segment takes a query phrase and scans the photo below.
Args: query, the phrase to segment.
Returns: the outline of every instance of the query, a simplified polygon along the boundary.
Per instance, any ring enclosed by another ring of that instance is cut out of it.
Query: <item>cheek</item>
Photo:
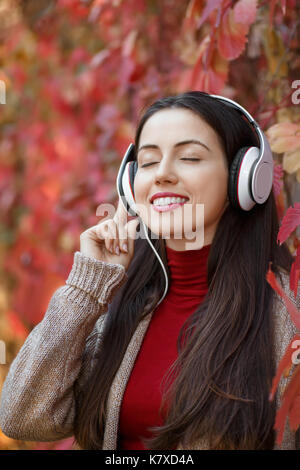
[[[137,174],[134,181],[134,190],[135,198],[136,202],[140,202],[143,198],[143,196],[145,192],[145,185],[143,184],[141,184],[141,179],[140,179]]]
[[[215,172],[213,175],[207,175],[205,178],[202,174],[202,177],[198,179],[196,183],[193,183],[193,193],[196,194],[195,200],[200,203],[204,203],[205,207],[210,208],[218,208],[218,206],[223,205],[227,197],[228,187],[228,175],[225,173],[219,174]]]
[[[138,211],[138,212],[143,219],[144,217],[146,212],[150,209],[149,205],[148,200],[150,193],[151,185],[149,185],[145,178],[138,177],[138,175],[136,175],[134,182],[134,189],[135,201],[137,205]]]
[[[221,173],[214,172],[216,173],[210,173],[206,175],[201,175],[192,182],[190,183],[193,188],[193,192],[196,193],[198,192],[199,195],[204,196],[218,193],[223,194],[227,191],[228,177],[227,173]]]

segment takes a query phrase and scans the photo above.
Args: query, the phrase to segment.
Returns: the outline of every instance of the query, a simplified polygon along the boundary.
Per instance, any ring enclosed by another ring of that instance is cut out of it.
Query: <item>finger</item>
[[[112,249],[113,234],[110,227],[110,224],[107,222],[96,227],[96,231],[98,238],[104,241],[105,245],[107,251],[113,252]]]
[[[119,242],[120,245],[122,246],[123,243],[127,241],[127,236],[126,225],[128,221],[127,222],[127,217],[122,216],[121,219],[117,220],[116,224]]]
[[[114,221],[111,219],[108,224],[109,229],[109,233],[110,243],[109,245],[112,252],[113,253],[117,253],[116,249],[119,244],[118,237],[117,227]]]
[[[116,215],[115,215],[114,219],[117,225],[119,244],[121,251],[127,252],[128,246],[127,240],[128,236],[127,232],[126,225],[128,221],[128,214],[123,206],[123,205],[120,199],[119,198],[119,203]]]
[[[117,210],[113,219],[116,223],[120,221],[122,223],[125,225],[126,224],[128,215],[120,198],[119,198]]]

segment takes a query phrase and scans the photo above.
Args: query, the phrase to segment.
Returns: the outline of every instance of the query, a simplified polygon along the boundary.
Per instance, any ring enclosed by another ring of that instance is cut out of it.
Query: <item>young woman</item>
[[[138,124],[135,139],[136,158],[138,167],[134,182],[135,199],[140,208],[139,218],[121,227],[114,218],[87,229],[80,237],[80,251],[75,253],[73,265],[65,286],[60,287],[54,294],[43,319],[31,332],[10,368],[2,392],[0,424],[4,433],[17,439],[45,441],[57,440],[74,435],[81,449],[275,449],[274,418],[281,401],[278,393],[274,403],[268,399],[272,381],[279,361],[288,343],[296,332],[284,304],[265,279],[270,262],[279,281],[293,302],[288,275],[293,259],[286,245],[277,246],[278,220],[273,191],[264,204],[256,204],[249,212],[234,208],[228,196],[228,177],[233,157],[241,147],[258,145],[257,137],[250,125],[237,110],[202,92],[194,91],[160,99],[148,108]],[[182,222],[183,205],[175,206],[172,218],[161,208],[171,201],[161,199],[152,204],[164,192],[175,194],[191,206],[195,217],[197,204],[204,205],[204,225],[195,224],[205,235],[190,249],[185,249],[190,239],[174,237]],[[148,221],[155,248],[168,269],[169,289],[163,301],[157,305],[164,291],[165,277],[156,256],[146,239],[136,235],[139,220]],[[294,433],[286,426],[282,448],[287,449],[300,448],[299,433]],[[125,233],[128,244],[127,252],[121,242]],[[287,383],[288,379],[281,379],[281,387]],[[119,221],[122,208],[119,203]]]

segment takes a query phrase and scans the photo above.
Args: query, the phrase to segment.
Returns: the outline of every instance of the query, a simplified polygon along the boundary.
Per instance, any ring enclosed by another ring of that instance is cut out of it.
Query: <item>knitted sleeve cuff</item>
[[[86,293],[98,301],[98,303],[105,304],[110,302],[114,294],[115,290],[127,280],[127,276],[124,265],[118,264],[114,264],[95,259],[82,254],[80,251],[75,252],[72,268],[66,281],[66,285],[77,288]],[[72,294],[71,291],[68,294],[69,298]],[[73,292],[73,296],[77,294]]]

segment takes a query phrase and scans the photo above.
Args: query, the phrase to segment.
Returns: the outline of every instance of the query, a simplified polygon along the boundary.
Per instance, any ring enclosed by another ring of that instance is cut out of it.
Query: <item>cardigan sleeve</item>
[[[285,351],[292,339],[296,334],[300,334],[300,331],[293,322],[282,298],[275,292],[276,303],[275,314],[275,346],[276,370],[285,352]],[[300,427],[296,432],[291,430],[287,419],[284,430],[283,439],[281,445],[275,444],[274,450],[300,450]],[[300,292],[298,292],[296,298],[295,297],[289,286],[289,274],[282,273],[282,280],[278,279],[286,294],[300,312]],[[278,411],[282,403],[282,395],[285,388],[290,380],[294,370],[294,365],[290,371],[287,377],[282,377],[279,383],[275,398],[276,402],[276,410]]]
[[[10,367],[2,389],[0,408],[0,426],[4,434],[11,438],[32,441],[53,441],[72,436],[75,411],[74,394],[75,386],[83,387],[92,367],[94,354],[97,348],[109,303],[118,289],[128,279],[124,266],[100,261],[86,256],[79,251],[74,254],[74,262],[65,284],[57,289],[51,298],[43,319],[29,334]]]

